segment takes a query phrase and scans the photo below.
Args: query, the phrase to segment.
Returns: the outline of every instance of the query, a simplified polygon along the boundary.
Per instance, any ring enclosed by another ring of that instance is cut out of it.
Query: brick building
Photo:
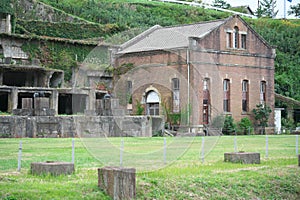
[[[115,54],[114,63],[116,70],[132,66],[115,78],[115,93],[128,108],[133,108],[133,113],[142,108],[145,115],[160,115],[167,112],[172,113],[185,113],[187,117],[186,122],[192,125],[210,124],[217,116],[231,115],[236,122],[245,117],[249,117],[253,119],[252,110],[257,104],[266,103],[274,111],[274,68],[275,50],[239,16],[233,16],[225,19],[181,26],[163,27],[157,25],[151,28],[127,42],[121,45]],[[273,112],[268,125],[273,126]]]

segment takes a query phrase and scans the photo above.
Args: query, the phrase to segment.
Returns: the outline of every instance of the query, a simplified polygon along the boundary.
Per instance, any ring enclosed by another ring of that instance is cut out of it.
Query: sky
[[[289,1],[285,0],[276,0],[277,4],[276,8],[274,9],[279,10],[279,11],[276,17],[277,18],[284,18],[284,1],[286,1],[286,10],[288,11],[291,5],[295,5],[299,3],[300,3],[300,0],[292,0],[291,4]],[[238,6],[245,5],[249,5],[252,10],[253,11],[255,12],[257,10],[258,0],[224,0],[232,6]],[[203,3],[211,3],[214,1],[212,0],[202,0]],[[286,17],[289,18],[295,18],[292,16],[288,16],[288,14],[286,14]]]

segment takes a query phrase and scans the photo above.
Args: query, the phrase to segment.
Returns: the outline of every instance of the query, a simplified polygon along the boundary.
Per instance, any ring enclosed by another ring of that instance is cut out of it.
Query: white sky
[[[275,9],[279,11],[276,17],[277,18],[284,18],[284,1],[286,1],[286,10],[288,11],[291,5],[295,5],[299,3],[300,3],[300,0],[292,0],[292,3],[286,0],[275,0],[277,1],[277,5]],[[238,6],[245,5],[249,5],[253,12],[255,12],[257,9],[258,0],[224,0],[232,6]],[[212,0],[202,0],[202,2],[207,3],[211,3],[214,1]],[[286,14],[286,17],[289,18],[293,18],[293,17]]]

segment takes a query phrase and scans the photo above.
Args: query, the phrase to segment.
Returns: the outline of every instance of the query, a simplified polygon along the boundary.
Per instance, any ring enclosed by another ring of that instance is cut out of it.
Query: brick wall
[[[224,114],[223,109],[223,79],[230,79],[230,113],[236,121],[247,116],[253,119],[252,111],[260,101],[260,82],[265,81],[267,86],[266,91],[266,102],[274,110],[274,63],[275,51],[256,33],[243,21],[236,17],[233,18],[214,31],[202,38],[192,38],[196,41],[196,46],[189,46],[190,62],[189,68],[190,70],[190,100],[192,111],[191,120],[193,124],[202,124],[203,102],[203,78],[209,78],[211,102],[211,121],[216,116]],[[122,55],[117,60],[117,65],[124,63],[133,63],[140,73],[135,73],[126,79],[133,80],[133,87],[138,86],[134,90],[134,99],[141,100],[145,90],[152,85],[158,92],[162,101],[171,107],[172,103],[171,80],[176,77],[180,79],[180,95],[181,107],[187,104],[188,72],[188,66],[186,63],[186,50],[181,49],[175,52],[159,51],[142,52]],[[238,48],[227,48],[226,31],[233,31],[235,26],[239,27],[239,32],[246,35],[246,49]],[[249,108],[248,112],[242,112],[242,80],[248,80],[249,84]],[[273,112],[270,117],[270,125],[273,125]],[[147,68],[140,68],[141,65],[147,65]]]

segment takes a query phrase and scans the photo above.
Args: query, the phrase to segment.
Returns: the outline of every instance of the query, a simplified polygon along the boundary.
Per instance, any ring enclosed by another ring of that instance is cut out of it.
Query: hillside
[[[16,33],[41,35],[45,35],[53,37],[58,37],[76,39],[99,38],[103,38],[107,41],[119,44],[129,39],[149,27],[158,24],[165,26],[193,23],[201,21],[213,20],[227,17],[231,14],[188,6],[151,1],[124,1],[116,0],[112,1],[102,0],[62,0],[58,1],[46,0],[39,1],[55,8],[56,12],[62,12],[83,20],[80,22],[60,22],[52,23],[48,21],[37,20],[33,21],[20,19],[20,13],[17,14],[16,24]],[[300,20],[261,19],[246,19],[256,31],[272,45],[277,47],[275,86],[275,92],[300,100],[300,86],[299,82],[300,72]]]

